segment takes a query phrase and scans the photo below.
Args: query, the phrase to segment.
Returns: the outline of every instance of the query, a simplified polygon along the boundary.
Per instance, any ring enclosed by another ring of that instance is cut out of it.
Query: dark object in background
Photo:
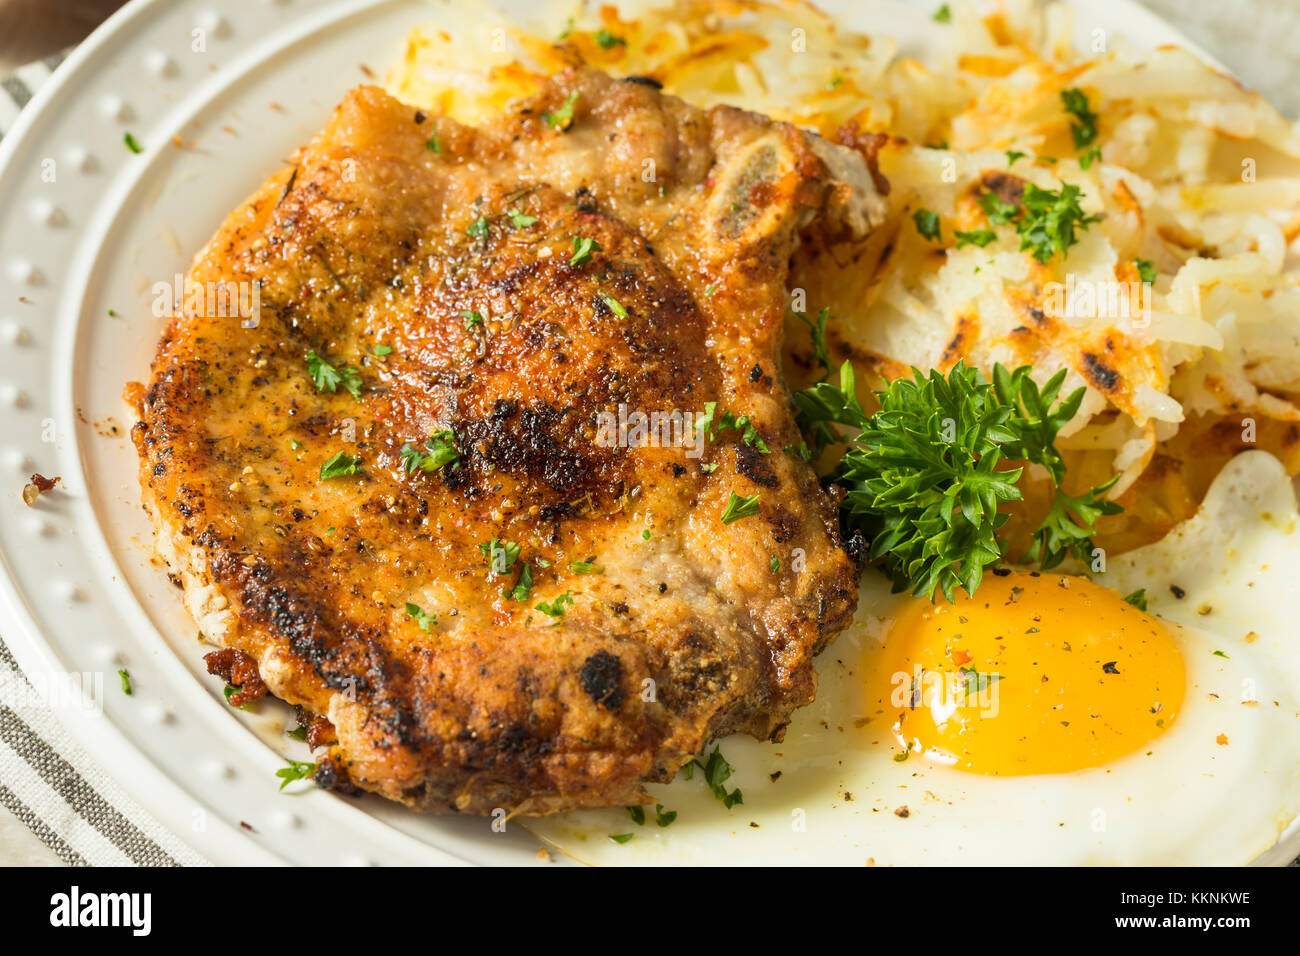
[[[81,41],[109,16],[125,3],[121,0],[0,0],[0,75],[7,75],[22,65],[54,54]]]

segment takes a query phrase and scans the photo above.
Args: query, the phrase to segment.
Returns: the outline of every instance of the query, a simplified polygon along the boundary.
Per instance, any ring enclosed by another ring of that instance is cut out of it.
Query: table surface
[[[1234,71],[1248,85],[1262,92],[1290,117],[1300,116],[1300,85],[1289,81],[1300,69],[1300,3],[1295,0],[1138,0],[1176,26]],[[118,0],[0,0],[0,77],[8,74],[19,66],[54,53],[80,41],[121,4]],[[0,866],[62,865],[59,860],[22,822],[0,807]]]

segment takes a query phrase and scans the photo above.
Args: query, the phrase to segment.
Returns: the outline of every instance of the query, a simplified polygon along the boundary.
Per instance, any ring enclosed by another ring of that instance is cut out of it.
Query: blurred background
[[[0,75],[6,75],[28,62],[48,56],[80,41],[113,12],[124,4],[119,0],[0,0]]]
[[[1137,0],[1173,24],[1239,74],[1246,84],[1264,93],[1290,117],[1300,116],[1300,85],[1289,81],[1300,67],[1300,0]],[[0,76],[5,76],[23,64],[48,56],[80,41],[122,4],[119,0],[0,0]]]
[[[1300,116],[1300,85],[1289,81],[1300,68],[1300,0],[1137,0],[1173,24],[1231,68],[1250,86],[1263,92],[1290,117]],[[119,0],[0,0],[0,76],[5,76],[23,64],[48,56],[80,41],[122,4]]]

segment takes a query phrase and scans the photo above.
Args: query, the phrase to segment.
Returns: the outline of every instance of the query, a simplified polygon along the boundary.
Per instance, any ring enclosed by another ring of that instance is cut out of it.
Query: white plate
[[[283,736],[289,710],[263,700],[256,715],[235,712],[223,702],[219,681],[205,674],[195,628],[165,576],[150,560],[150,528],[141,511],[122,384],[145,378],[162,323],[151,315],[152,285],[178,274],[226,216],[320,126],[347,88],[386,72],[410,27],[438,16],[440,4],[401,0],[134,0],[82,45],[29,105],[0,147],[0,487],[0,632],[26,672],[39,680],[84,673],[103,674],[102,712],[61,711],[63,721],[141,803],[202,854],[217,863],[537,863],[537,841],[516,825],[494,834],[485,820],[420,817],[375,798],[339,799],[301,783],[280,794],[274,774],[286,755],[305,760],[306,747]],[[1079,10],[1080,36],[1099,28],[1123,34],[1138,48],[1186,40],[1129,0],[1092,1]],[[859,4],[826,3],[860,28],[899,34],[908,49],[924,50],[935,2]],[[29,511],[16,494],[31,471],[62,476],[60,491]],[[118,667],[130,668],[135,691],[130,698],[116,691]],[[1293,828],[1276,862],[1300,853]],[[145,147],[139,156],[123,146],[128,131]]]

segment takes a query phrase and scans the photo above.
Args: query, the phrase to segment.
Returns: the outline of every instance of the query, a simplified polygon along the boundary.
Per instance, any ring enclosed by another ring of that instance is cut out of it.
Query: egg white
[[[1235,458],[1215,481],[1199,513],[1160,542],[1113,559],[1096,581],[1123,594],[1145,587],[1151,612],[1165,618],[1186,664],[1187,684],[1182,710],[1170,728],[1140,751],[1103,766],[1066,774],[991,777],[949,769],[913,754],[905,761],[884,717],[863,723],[868,709],[863,654],[884,637],[908,598],[890,594],[887,581],[872,571],[864,576],[856,620],[818,660],[820,687],[816,702],[795,714],[781,745],[736,737],[720,742],[734,775],[724,785],[742,790],[744,802],[729,811],[711,794],[700,774],[648,789],[676,818],[669,827],[658,827],[653,805],[640,826],[623,810],[592,811],[526,822],[533,834],[580,861],[596,864],[1016,865],[1053,864],[1233,865],[1248,862],[1270,848],[1300,810],[1300,584],[1300,545],[1295,492],[1279,462],[1263,452],[1249,452]],[[632,833],[624,844],[609,838]]]

